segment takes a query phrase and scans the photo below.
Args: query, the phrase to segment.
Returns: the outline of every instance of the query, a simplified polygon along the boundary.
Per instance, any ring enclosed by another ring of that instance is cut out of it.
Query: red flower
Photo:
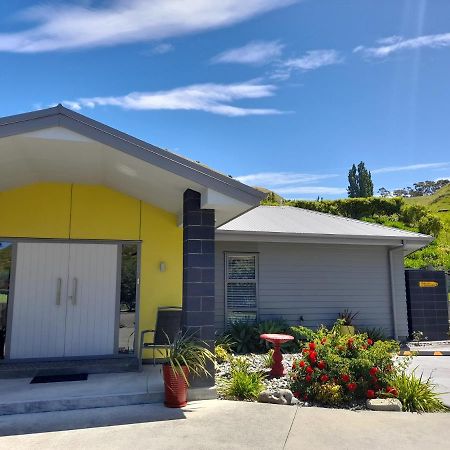
[[[375,398],[375,391],[370,389],[368,391],[367,389],[367,394],[366,394],[369,399]]]
[[[305,378],[306,381],[309,382],[310,382],[312,378],[311,375],[306,375]]]
[[[302,361],[300,361],[299,365],[301,368],[305,367],[305,363],[302,359]]]
[[[292,364],[292,369],[295,369],[296,365],[295,360]]]
[[[309,349],[311,350],[315,350],[316,346],[317,345],[313,342],[310,342],[309,345]]]
[[[357,384],[355,383],[351,383],[347,384],[347,387],[349,391],[354,392],[357,388]]]
[[[341,375],[341,379],[344,383],[348,383],[350,380],[350,379],[349,375],[345,374],[343,374]]]
[[[308,395],[306,394],[304,394],[303,399],[305,401],[309,400],[308,399]]]
[[[369,346],[372,345],[373,345],[373,340],[369,338],[368,337],[367,342]]]
[[[326,365],[325,361],[319,361],[319,363],[317,365],[318,368],[322,370],[323,369],[327,366]]]
[[[372,383],[375,384],[379,381],[378,380],[376,376],[372,376],[374,377],[371,377]]]
[[[322,345],[326,343],[327,339],[325,337],[321,339],[321,343]]]
[[[306,371],[308,374],[312,374],[314,371],[314,369],[310,366],[309,365],[306,369]]]
[[[303,354],[306,354],[310,351],[306,348],[304,348],[302,351]]]
[[[317,358],[317,352],[313,351],[310,351],[309,354],[309,358],[312,363],[315,363]]]
[[[299,391],[295,391],[294,393],[293,391],[293,396],[296,398],[298,398],[302,395],[301,394]]]
[[[363,345],[362,348],[363,350],[367,350],[367,346],[365,345]]]
[[[320,377],[320,379],[323,383],[324,381],[324,383],[328,381],[329,379],[328,375],[324,374]]]
[[[369,371],[370,375],[373,377],[375,377],[376,373],[377,375],[378,369],[377,367],[372,367]]]
[[[352,347],[354,343],[354,339],[353,338],[349,338],[351,339],[348,339],[347,343],[348,347]]]
[[[398,390],[393,387],[388,386],[386,389],[386,392],[396,397],[398,396]]]

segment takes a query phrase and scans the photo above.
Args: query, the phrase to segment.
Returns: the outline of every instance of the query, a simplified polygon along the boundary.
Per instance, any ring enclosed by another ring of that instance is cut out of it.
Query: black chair
[[[177,335],[181,329],[182,308],[178,307],[159,307],[157,313],[156,325],[155,330],[144,330],[141,332],[139,360],[142,367],[142,355],[144,349],[153,349],[153,364],[156,365],[156,351],[169,348]],[[149,333],[154,333],[154,338],[152,343],[145,343],[145,335]]]

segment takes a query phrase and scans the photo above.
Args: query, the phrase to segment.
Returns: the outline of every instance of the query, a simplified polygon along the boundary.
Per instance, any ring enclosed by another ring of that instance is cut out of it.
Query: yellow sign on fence
[[[424,288],[431,288],[436,287],[440,284],[438,282],[434,281],[419,281],[419,287]]]

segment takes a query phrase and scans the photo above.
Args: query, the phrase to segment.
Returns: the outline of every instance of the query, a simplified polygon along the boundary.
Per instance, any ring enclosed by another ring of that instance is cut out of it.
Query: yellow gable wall
[[[0,238],[15,237],[72,239],[141,240],[140,314],[139,315],[140,329],[153,329],[155,325],[157,306],[181,306],[182,290],[182,229],[178,227],[176,216],[156,207],[103,186],[54,183],[39,183],[0,193],[0,203],[2,212],[0,220]],[[160,262],[165,262],[166,272],[160,272]]]

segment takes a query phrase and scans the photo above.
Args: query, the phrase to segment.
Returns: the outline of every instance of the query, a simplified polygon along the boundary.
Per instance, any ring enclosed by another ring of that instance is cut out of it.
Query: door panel
[[[117,271],[118,247],[114,244],[70,244],[68,290],[65,343],[65,356],[110,355],[114,353],[115,349]]]
[[[64,356],[64,350],[68,268],[69,244],[65,243],[29,243],[17,243],[17,250],[12,325],[10,345],[10,358],[40,358]]]

